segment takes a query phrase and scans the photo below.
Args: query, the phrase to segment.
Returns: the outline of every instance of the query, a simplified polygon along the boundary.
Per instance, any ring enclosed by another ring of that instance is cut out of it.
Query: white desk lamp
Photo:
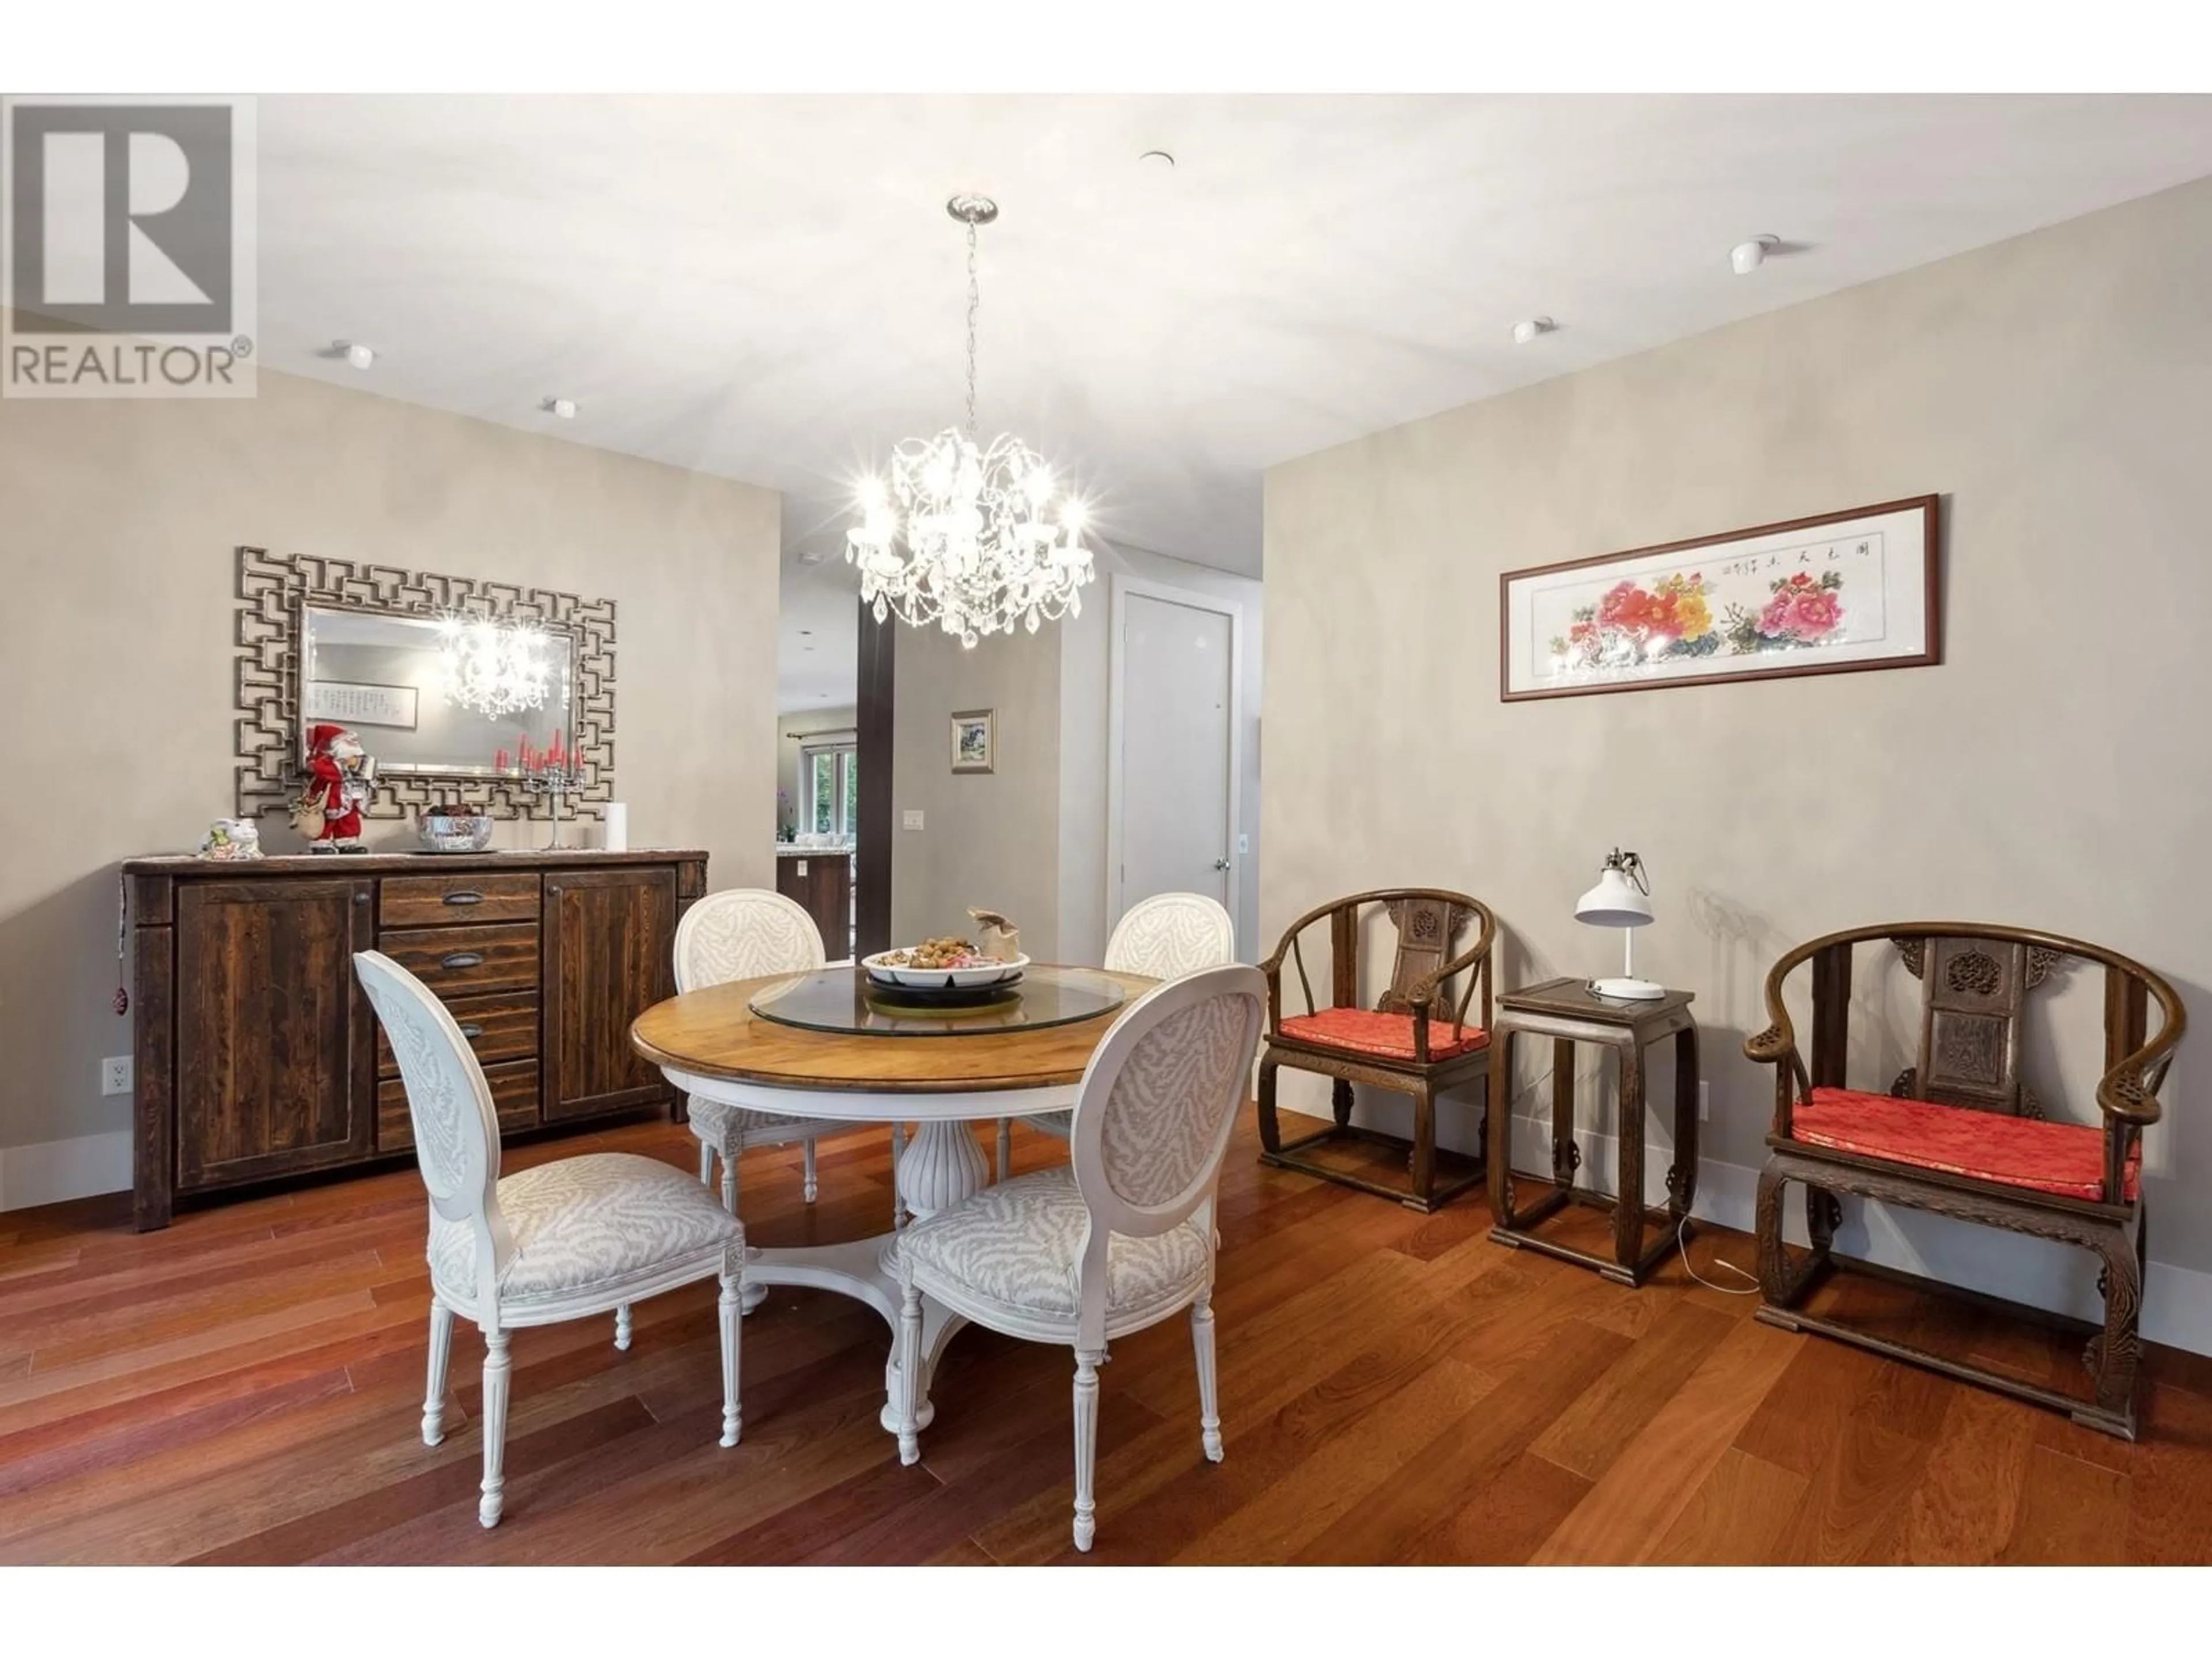
[[[1607,859],[1597,884],[1582,896],[1576,905],[1577,920],[1593,926],[1619,927],[1624,931],[1624,976],[1594,980],[1589,987],[1596,994],[1611,999],[1637,1000],[1657,1000],[1666,994],[1665,987],[1633,976],[1632,931],[1655,921],[1644,871],[1637,854],[1616,849]]]

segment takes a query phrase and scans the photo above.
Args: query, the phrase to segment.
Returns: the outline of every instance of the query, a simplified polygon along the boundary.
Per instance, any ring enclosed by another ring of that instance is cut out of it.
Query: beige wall
[[[2212,748],[2199,728],[2212,702],[2212,181],[2206,181],[1290,463],[1267,475],[1264,928],[1334,894],[1397,882],[1462,887],[1494,902],[1512,937],[1501,961],[1506,982],[1617,963],[1617,938],[1577,927],[1570,908],[1614,843],[1640,849],[1653,871],[1660,921],[1638,937],[1638,970],[1697,991],[1712,1101],[1705,1170],[1717,1203],[1741,1200],[1761,1153],[1771,1074],[1741,1058],[1765,968],[1788,945],[1838,927],[1924,915],[2032,923],[2120,947],[2180,987],[2199,1034],[2174,1069],[2148,1149],[2154,1274],[2146,1306],[2150,1334],[2212,1348],[2212,911],[2195,893],[2212,827]],[[1499,572],[1929,492],[1944,495],[1946,663],[1939,667],[1502,705],[1497,696]],[[2088,1297],[2081,1267],[2045,1262],[2030,1240],[1964,1238],[1939,1223],[1855,1215],[1844,1246],[1982,1276],[2018,1293],[2079,1306]],[[2079,1064],[2067,1095],[2072,1114],[2094,1115]]]
[[[777,785],[787,804],[780,809],[780,822],[787,826],[796,826],[808,803],[800,781],[800,756],[806,744],[800,738],[810,734],[842,731],[854,734],[858,713],[852,705],[786,714],[776,721]]]
[[[0,903],[0,1148],[118,1133],[128,1126],[128,1098],[98,1096],[98,1058],[130,1051],[129,1025],[112,1012],[117,860],[131,854],[193,849],[209,819],[233,810],[233,546],[240,543],[610,596],[618,603],[616,794],[629,803],[631,844],[706,847],[713,885],[771,884],[779,497],[769,491],[265,371],[251,402],[0,402],[0,574],[5,576],[9,714],[0,722],[0,771],[8,795]],[[9,1160],[17,1190],[32,1185],[28,1154]],[[272,848],[292,840],[281,818],[263,822]],[[372,840],[407,828],[378,820]]]
[[[998,909],[1018,924],[1024,952],[1038,961],[1055,960],[1058,949],[1058,860],[1060,639],[1057,630],[985,640],[971,651],[935,629],[902,629],[896,644],[892,938],[902,944],[933,935],[972,934],[969,907]],[[953,711],[995,709],[997,756],[994,773],[954,775],[951,769],[950,717]],[[925,815],[921,831],[903,829],[903,812],[919,808]]]

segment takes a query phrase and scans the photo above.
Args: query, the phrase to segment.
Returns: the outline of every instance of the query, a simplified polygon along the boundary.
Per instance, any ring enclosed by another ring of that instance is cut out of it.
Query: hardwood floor
[[[1069,1357],[971,1328],[955,1340],[939,1374],[921,1465],[904,1469],[878,1421],[889,1334],[874,1314],[841,1297],[778,1289],[745,1325],[744,1444],[721,1451],[712,1285],[641,1304],[631,1352],[614,1350],[610,1320],[516,1332],[505,1522],[491,1533],[476,1525],[479,1341],[466,1326],[456,1336],[446,1442],[426,1449],[417,1433],[427,1322],[423,1198],[412,1170],[185,1214],[165,1233],[131,1233],[125,1196],[0,1216],[0,1560],[13,1562],[1033,1562],[1070,1559]],[[2212,1562],[2212,1362],[2154,1350],[2143,1442],[2124,1445],[2025,1404],[1749,1319],[1753,1302],[1693,1285],[1676,1260],[1638,1292],[1563,1263],[1492,1245],[1479,1194],[1425,1218],[1375,1198],[1257,1165],[1249,1124],[1231,1150],[1223,1188],[1218,1322],[1226,1462],[1202,1461],[1188,1327],[1180,1319],[1118,1344],[1103,1380],[1097,1562]],[[823,1146],[820,1204],[801,1205],[795,1151],[746,1157],[746,1212],[755,1243],[824,1242],[879,1229],[890,1207],[884,1138],[870,1131]],[[2075,1370],[2072,1340],[1875,1282],[1850,1281],[1855,1316],[1909,1319],[2048,1376]],[[680,1127],[642,1125],[509,1153],[509,1169],[585,1150],[635,1150],[696,1168],[694,1142]],[[1692,1242],[1702,1273],[1715,1253],[1747,1265],[1749,1240],[1725,1233]],[[1062,1144],[1016,1132],[1021,1168],[1064,1158]]]

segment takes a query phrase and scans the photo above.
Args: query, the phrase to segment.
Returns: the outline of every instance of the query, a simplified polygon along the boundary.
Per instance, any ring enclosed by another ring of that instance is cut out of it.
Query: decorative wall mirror
[[[573,775],[574,810],[587,815],[612,796],[614,602],[469,579],[240,548],[237,622],[238,816],[283,811],[300,791],[313,729],[325,723],[353,728],[378,763],[368,817],[390,819],[442,803],[482,804],[498,818],[530,816],[528,780],[550,765]]]

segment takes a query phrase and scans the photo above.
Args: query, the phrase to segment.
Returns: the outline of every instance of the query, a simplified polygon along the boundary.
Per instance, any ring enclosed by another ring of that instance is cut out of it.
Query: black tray
[[[1020,975],[1017,974],[1011,978],[979,987],[908,987],[867,977],[868,999],[887,1006],[921,1009],[974,1008],[997,1006],[1017,1000],[1020,993]]]

